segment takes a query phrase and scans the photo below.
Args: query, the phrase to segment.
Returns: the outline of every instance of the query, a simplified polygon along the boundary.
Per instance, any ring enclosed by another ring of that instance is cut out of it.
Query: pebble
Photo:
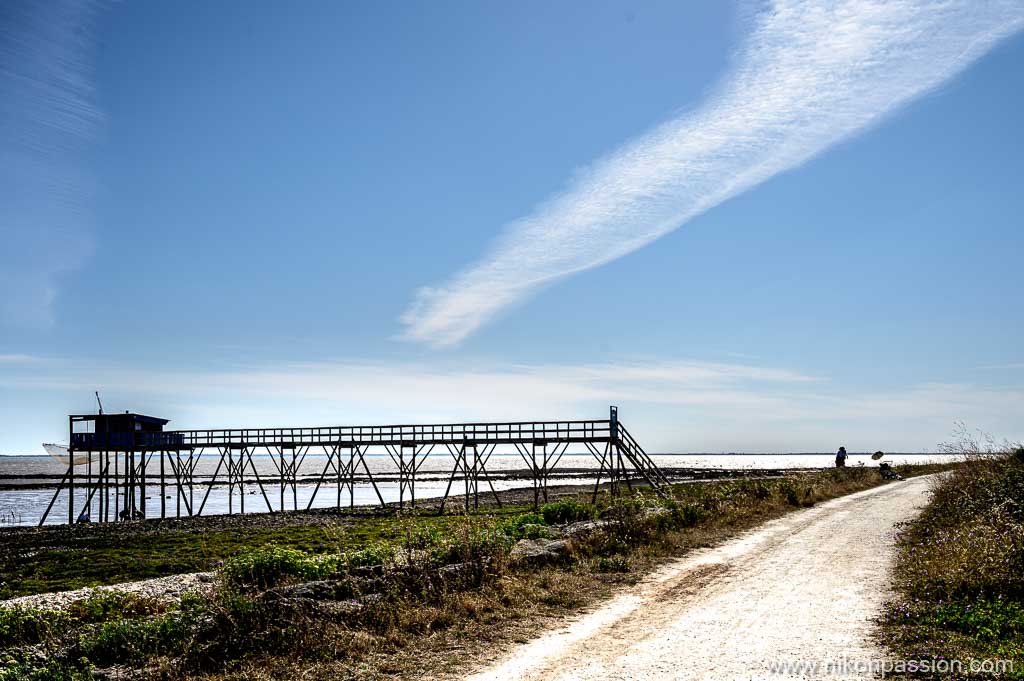
[[[18,597],[0,602],[0,607],[24,607],[48,610],[61,610],[98,592],[115,592],[134,593],[146,598],[170,602],[179,600],[184,593],[190,591],[198,591],[202,593],[213,592],[214,573],[203,572],[175,575],[108,586],[90,587],[75,590]]]

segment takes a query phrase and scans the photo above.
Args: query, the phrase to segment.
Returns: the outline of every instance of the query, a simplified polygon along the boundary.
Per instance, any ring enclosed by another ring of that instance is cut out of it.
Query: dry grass
[[[743,480],[675,486],[668,502],[644,494],[613,501],[604,499],[595,507],[565,502],[545,510],[552,521],[604,513],[615,520],[599,530],[572,541],[562,562],[533,568],[509,563],[509,549],[517,536],[537,530],[535,514],[469,517],[444,525],[417,518],[394,520],[393,544],[326,556],[312,556],[293,549],[266,549],[238,554],[223,567],[221,584],[212,600],[185,599],[179,610],[141,618],[112,614],[104,629],[86,628],[60,632],[48,640],[49,664],[66,664],[69,671],[50,674],[44,678],[89,678],[81,657],[106,665],[123,664],[150,678],[268,679],[411,678],[459,676],[567,617],[594,606],[666,560],[693,548],[711,546],[763,521],[817,502],[883,483],[875,470],[851,468],[765,480]],[[0,663],[0,680],[22,678],[33,669],[31,659],[17,651],[11,661]],[[308,598],[288,589],[312,579],[330,594]]]
[[[592,535],[586,543],[576,543],[571,564],[510,573],[491,584],[446,603],[440,620],[431,619],[435,610],[419,608],[414,632],[397,630],[385,636],[375,635],[363,640],[371,642],[363,652],[340,659],[314,661],[281,659],[253,661],[216,679],[286,678],[298,674],[311,679],[358,678],[459,678],[572,616],[597,607],[624,585],[633,584],[662,563],[689,550],[713,546],[763,522],[798,508],[880,484],[874,471],[849,469],[762,483],[749,481],[679,486],[672,491],[677,504],[698,506],[708,512],[699,523],[646,536],[633,546],[617,545],[606,536]],[[628,573],[602,571],[601,561],[616,557],[630,567]],[[904,474],[923,474],[949,468],[943,465],[901,469]],[[636,534],[636,528],[627,528],[625,532]]]
[[[1018,671],[1009,678],[1024,678],[1024,540],[1024,451],[1013,445],[980,444],[970,437],[962,437],[954,447],[965,454],[966,462],[936,483],[931,503],[916,520],[905,527],[900,538],[896,586],[901,596],[890,605],[884,621],[885,641],[900,660],[1013,660]]]

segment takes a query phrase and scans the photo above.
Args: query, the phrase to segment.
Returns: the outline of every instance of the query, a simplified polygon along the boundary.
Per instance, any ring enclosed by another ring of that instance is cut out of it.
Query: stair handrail
[[[644,468],[644,472],[648,472],[652,473],[659,483],[666,485],[670,484],[667,478],[654,461],[631,435],[625,427],[620,422],[618,428],[620,443],[637,461],[633,464],[639,464]]]

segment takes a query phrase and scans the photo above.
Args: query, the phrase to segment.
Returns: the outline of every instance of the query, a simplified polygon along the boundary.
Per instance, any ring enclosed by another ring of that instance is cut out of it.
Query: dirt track
[[[513,651],[508,657],[470,678],[498,680],[696,679],[870,678],[871,674],[852,666],[832,673],[823,667],[773,671],[778,664],[848,661],[854,665],[883,659],[884,654],[872,641],[872,622],[886,600],[896,523],[912,518],[927,499],[930,478],[914,478],[840,498],[768,523],[717,548],[692,553],[669,564],[608,604]]]

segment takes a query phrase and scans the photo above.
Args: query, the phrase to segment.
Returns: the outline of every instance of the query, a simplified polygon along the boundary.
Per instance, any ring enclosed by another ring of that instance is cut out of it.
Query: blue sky
[[[613,402],[642,444],[659,451],[926,450],[947,439],[956,421],[1011,439],[1024,439],[1024,307],[1020,303],[1024,62],[1024,2],[950,2],[942,13],[910,0],[875,5],[864,0],[783,3],[200,3],[17,3],[0,10],[0,234],[0,453],[38,453],[40,441],[64,441],[65,413],[93,410],[92,389],[100,389],[108,407],[165,415],[177,427],[299,425],[602,416]]]

